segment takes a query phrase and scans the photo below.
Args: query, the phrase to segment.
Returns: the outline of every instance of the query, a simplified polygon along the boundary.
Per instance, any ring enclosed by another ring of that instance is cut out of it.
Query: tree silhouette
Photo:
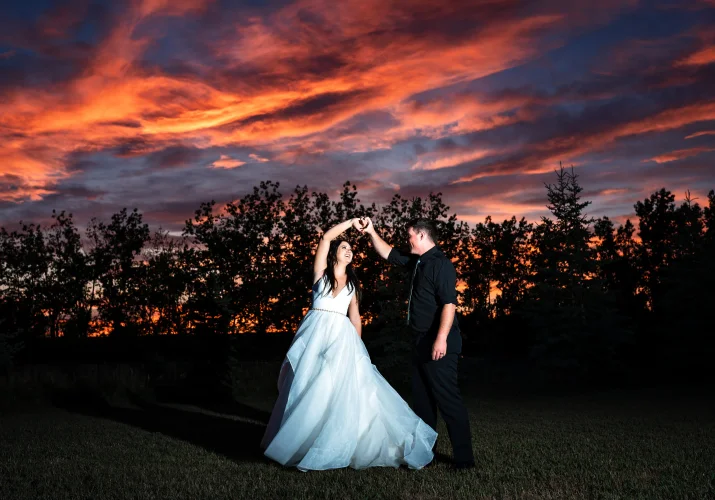
[[[715,277],[715,267],[712,262],[713,248],[708,243],[709,236],[707,231],[713,203],[712,196],[708,197],[709,205],[704,211],[691,197],[688,191],[683,202],[677,209],[670,203],[666,212],[669,227],[675,230],[667,233],[671,239],[661,243],[669,244],[668,250],[652,281],[650,289],[654,297],[647,331],[651,338],[650,359],[654,361],[653,371],[671,380],[688,377],[692,374],[703,375],[715,352],[713,348],[714,344],[707,332],[712,329],[715,316],[712,312],[710,284]],[[658,227],[658,234],[663,234],[662,228]]]
[[[109,328],[112,335],[121,336],[134,336],[139,334],[142,314],[142,303],[144,299],[142,285],[144,271],[142,265],[135,260],[150,237],[148,225],[142,222],[142,215],[135,208],[130,214],[126,208],[113,215],[108,225],[93,218],[88,226],[87,235],[91,243],[89,258],[92,281],[101,287],[101,294],[97,294],[96,285],[91,291],[90,308],[96,306],[102,323]]]
[[[170,236],[168,232],[159,228],[152,236],[142,254],[142,261],[147,265],[140,267],[144,271],[142,288],[145,299],[141,303],[142,334],[187,334],[185,318],[186,314],[184,304],[189,283],[188,276],[189,268],[187,264],[186,256],[189,248],[185,239],[178,240]]]
[[[622,368],[621,349],[631,341],[632,333],[627,324],[627,319],[620,315],[616,306],[616,297],[609,293],[597,272],[595,252],[590,246],[592,234],[588,226],[595,221],[583,212],[590,202],[581,200],[582,189],[575,173],[561,168],[557,173],[557,183],[547,185],[548,207],[555,219],[544,217],[533,233],[536,250],[534,257],[533,285],[528,291],[528,299],[523,311],[528,321],[532,337],[531,356],[544,371],[545,375],[565,381],[586,379],[595,382],[606,373],[615,376]],[[598,230],[603,230],[605,222],[601,222]]]
[[[465,247],[463,264],[460,268],[462,278],[466,285],[463,293],[464,303],[471,312],[467,319],[467,327],[473,331],[479,331],[481,339],[480,346],[494,354],[498,353],[502,355],[517,354],[523,355],[528,346],[526,331],[515,312],[521,305],[530,284],[531,262],[531,237],[534,227],[523,218],[517,222],[516,217],[505,220],[500,224],[493,222],[491,217],[487,216],[484,223],[478,223],[472,231],[461,240]]]
[[[227,217],[214,213],[215,200],[202,204],[196,212],[193,220],[187,220],[185,224],[184,235],[191,239],[195,245],[185,251],[183,255],[187,285],[187,299],[186,303],[188,328],[195,334],[208,334],[224,332],[231,332],[230,326],[234,315],[241,259],[246,257],[241,252],[242,237],[239,232],[230,226]]]
[[[72,214],[66,215],[64,211],[58,214],[53,211],[54,222],[45,236],[46,245],[51,261],[50,271],[44,282],[42,298],[49,325],[49,336],[58,337],[61,330],[65,336],[77,337],[86,336],[87,329],[90,317],[85,306],[86,284],[88,280],[87,258],[82,249],[80,233],[74,225]]]
[[[4,326],[8,331],[22,331],[25,337],[32,338],[44,336],[47,332],[48,320],[44,312],[44,302],[46,281],[51,272],[51,256],[40,225],[21,223],[21,229],[8,233],[4,228],[0,229],[0,243],[2,267],[0,278],[0,290],[2,290],[2,299]]]
[[[677,252],[677,225],[674,199],[674,195],[665,189],[661,189],[642,202],[638,201],[635,205],[636,214],[639,218],[639,236],[641,240],[639,260],[642,277],[641,286],[648,302],[648,307],[652,310],[658,310],[661,290],[660,285],[664,269],[673,261]]]
[[[448,209],[440,192],[408,199],[397,193],[383,206],[361,204],[355,184],[344,183],[336,199],[299,185],[285,198],[278,183],[263,181],[246,195],[219,208],[214,201],[201,204],[179,239],[160,229],[151,235],[138,210],[121,209],[108,224],[92,218],[83,242],[70,214],[54,213],[49,228],[27,223],[12,232],[0,227],[0,364],[7,367],[23,340],[27,350],[45,337],[80,338],[99,333],[121,338],[169,334],[191,335],[207,345],[226,333],[252,333],[253,340],[293,332],[310,304],[311,265],[316,245],[323,231],[346,218],[369,216],[384,239],[397,248],[407,247],[406,223],[415,217],[436,220],[440,232],[439,245],[455,264],[459,280],[459,319],[465,339],[465,354],[530,361],[550,380],[604,382],[629,373],[672,379],[708,375],[715,347],[710,331],[714,321],[710,285],[715,278],[715,191],[710,191],[702,208],[689,192],[677,207],[674,195],[663,187],[635,205],[637,224],[628,220],[617,228],[608,217],[592,218],[585,213],[591,202],[582,199],[582,189],[574,169],[558,169],[555,183],[545,185],[550,214],[536,225],[515,217],[496,223],[489,217],[471,228]],[[351,231],[343,236],[353,244],[356,270],[365,291],[360,309],[367,324],[364,337],[370,351],[386,357],[382,367],[403,362],[412,341],[404,326],[408,281],[401,269],[385,264],[364,238]]]

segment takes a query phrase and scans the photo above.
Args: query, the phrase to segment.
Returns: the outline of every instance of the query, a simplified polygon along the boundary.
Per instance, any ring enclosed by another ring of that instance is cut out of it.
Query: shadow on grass
[[[225,417],[206,413],[201,408],[191,409],[184,409],[153,403],[134,395],[127,397],[132,407],[110,405],[104,398],[86,391],[68,390],[56,392],[51,399],[53,405],[71,412],[115,421],[153,432],[157,432],[192,444],[239,462],[268,462],[259,444],[264,433],[269,414],[246,405],[235,403],[218,407],[211,411],[231,414]]]
[[[265,425],[267,424],[270,417],[270,413],[254,407],[234,401],[219,401],[215,398],[205,397],[201,395],[174,388],[161,388],[154,391],[154,396],[156,401],[161,404],[178,404],[195,406],[210,411],[234,416],[245,419],[249,419],[258,421]]]

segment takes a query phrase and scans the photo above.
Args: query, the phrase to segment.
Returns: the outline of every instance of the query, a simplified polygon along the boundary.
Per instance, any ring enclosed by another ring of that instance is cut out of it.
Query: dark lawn
[[[420,471],[401,469],[340,470],[302,473],[265,460],[258,447],[271,404],[270,398],[252,398],[249,404],[218,408],[147,403],[135,398],[113,405],[61,397],[52,404],[5,410],[0,419],[0,499],[143,498],[191,499],[206,498],[441,498],[642,498],[646,499],[715,498],[715,414],[712,403],[693,395],[674,398],[663,392],[638,392],[559,397],[468,398],[478,467],[474,471],[454,472],[448,468],[449,442],[444,427],[439,428],[438,459],[434,466]]]

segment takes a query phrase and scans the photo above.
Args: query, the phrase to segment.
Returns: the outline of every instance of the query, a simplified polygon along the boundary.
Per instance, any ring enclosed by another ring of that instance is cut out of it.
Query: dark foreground
[[[203,498],[402,498],[406,499],[451,498],[642,498],[646,499],[715,498],[715,415],[713,404],[695,394],[675,396],[667,391],[639,391],[563,397],[468,398],[477,460],[477,470],[453,473],[448,467],[449,443],[445,429],[441,426],[436,465],[421,471],[398,469],[343,470],[302,473],[265,460],[258,447],[271,404],[270,398],[254,398],[246,404],[210,408],[187,405],[158,404],[131,396],[111,404],[69,396],[56,398],[52,403],[31,405],[4,411],[0,419],[0,499],[52,498],[58,500],[80,498],[198,499]]]

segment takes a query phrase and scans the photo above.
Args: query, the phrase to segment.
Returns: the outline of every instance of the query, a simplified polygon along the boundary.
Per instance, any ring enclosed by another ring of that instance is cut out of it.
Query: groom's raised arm
[[[369,235],[372,244],[375,249],[382,258],[387,260],[391,263],[399,265],[406,265],[409,261],[409,256],[404,256],[381,238],[375,230],[372,222],[368,217],[368,224],[363,231]]]

